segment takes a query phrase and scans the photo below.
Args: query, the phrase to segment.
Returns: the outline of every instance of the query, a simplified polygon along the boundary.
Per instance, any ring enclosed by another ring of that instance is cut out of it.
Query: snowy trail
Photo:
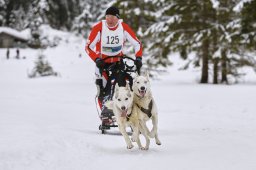
[[[199,85],[193,82],[177,83],[181,76],[186,82],[186,77],[191,77],[195,73],[172,72],[172,76],[162,76],[160,81],[152,81],[153,96],[155,96],[159,111],[159,136],[163,146],[157,146],[152,139],[149,151],[140,151],[136,145],[132,150],[127,150],[123,139],[117,129],[113,129],[106,135],[102,135],[98,130],[99,120],[95,109],[94,98],[96,90],[93,79],[94,65],[88,57],[78,58],[78,54],[83,50],[74,45],[67,44],[54,49],[48,49],[44,52],[55,70],[61,72],[61,77],[49,77],[33,79],[28,79],[26,75],[27,69],[31,69],[37,52],[30,50],[26,50],[22,53],[27,56],[27,60],[13,60],[7,61],[3,58],[5,51],[0,49],[0,133],[0,170],[44,170],[59,169],[64,170],[77,169],[103,169],[117,168],[123,170],[134,168],[143,170],[158,169],[193,170],[225,170],[229,169],[236,170],[254,170],[256,166],[255,160],[256,150],[256,130],[255,85],[241,85],[225,86]]]

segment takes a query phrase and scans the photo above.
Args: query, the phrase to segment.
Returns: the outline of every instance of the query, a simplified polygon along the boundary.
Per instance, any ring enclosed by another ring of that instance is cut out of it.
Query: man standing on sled
[[[108,79],[107,75],[104,71],[102,72],[103,68],[107,68],[109,66],[114,63],[118,64],[122,62],[121,56],[123,56],[122,49],[123,51],[124,42],[128,40],[133,46],[135,50],[135,54],[136,58],[135,60],[135,64],[138,70],[140,70],[142,63],[142,47],[141,43],[138,39],[135,34],[129,26],[120,19],[120,14],[118,8],[112,6],[107,9],[105,14],[105,20],[103,20],[94,25],[89,35],[85,49],[87,53],[90,57],[96,64],[95,74],[96,76],[96,84],[98,91],[98,97],[101,91],[106,85]],[[114,57],[104,60],[103,59],[110,56]],[[98,101],[100,106],[102,107],[102,101]],[[114,58],[118,55],[119,57]]]

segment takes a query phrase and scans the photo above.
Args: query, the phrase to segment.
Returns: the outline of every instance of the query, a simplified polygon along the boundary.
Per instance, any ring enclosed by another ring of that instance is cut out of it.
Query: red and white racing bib
[[[119,20],[118,26],[116,30],[113,31],[108,28],[107,25],[106,20],[103,20],[102,23],[101,43],[101,53],[108,56],[115,56],[122,52],[124,40],[124,30],[122,24],[121,25],[122,20]]]

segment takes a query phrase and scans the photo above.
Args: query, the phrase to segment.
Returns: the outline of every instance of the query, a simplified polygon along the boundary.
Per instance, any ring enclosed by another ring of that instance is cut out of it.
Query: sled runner
[[[99,131],[100,129],[103,135],[107,129],[108,130],[112,127],[118,127],[112,110],[110,110],[104,105],[106,101],[111,100],[113,96],[114,90],[116,84],[117,82],[119,86],[125,86],[128,81],[131,89],[132,89],[133,80],[132,75],[134,73],[139,73],[139,72],[134,64],[134,59],[130,57],[126,56],[113,56],[115,57],[110,56],[103,59],[104,60],[106,60],[110,58],[120,58],[120,61],[114,63],[106,64],[103,69],[104,70],[100,70],[101,74],[105,74],[105,77],[107,77],[107,83],[105,87],[103,87],[103,83],[101,79],[97,79],[96,81],[97,89],[97,94],[95,98],[96,107],[101,123],[99,126]]]

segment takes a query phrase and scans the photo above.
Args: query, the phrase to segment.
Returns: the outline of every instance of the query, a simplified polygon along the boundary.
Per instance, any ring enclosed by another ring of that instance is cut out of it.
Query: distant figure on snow
[[[16,59],[19,59],[20,52],[18,48],[16,51]]]
[[[6,55],[8,61],[10,54],[9,48],[7,48],[7,50]]]

